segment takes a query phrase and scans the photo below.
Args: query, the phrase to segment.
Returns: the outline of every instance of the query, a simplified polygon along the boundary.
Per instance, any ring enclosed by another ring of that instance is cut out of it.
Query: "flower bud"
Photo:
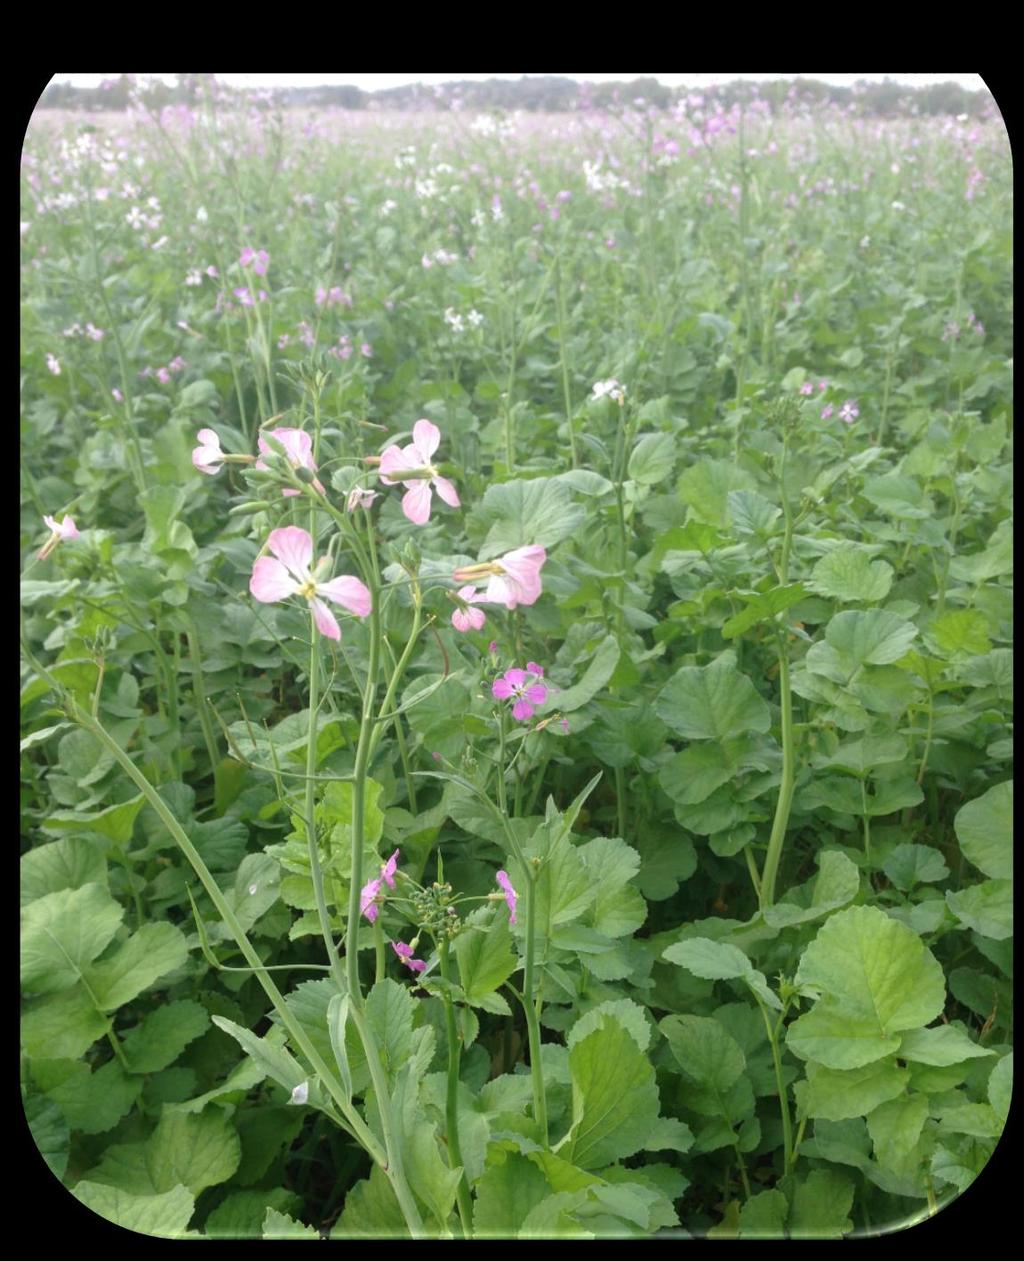
[[[314,471],[304,466],[300,466],[292,470],[295,477],[304,484],[308,485],[312,485],[316,479]]]

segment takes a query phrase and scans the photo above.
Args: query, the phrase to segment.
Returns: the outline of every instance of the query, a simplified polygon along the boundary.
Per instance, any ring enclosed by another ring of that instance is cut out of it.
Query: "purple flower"
[[[821,419],[826,420],[832,417],[833,411],[833,405],[829,402],[823,409],[821,413]]]
[[[501,870],[496,873],[496,882],[502,890],[509,909],[510,915],[509,922],[511,926],[516,924],[516,914],[517,894],[512,885],[507,872]]]
[[[495,680],[492,686],[492,695],[497,700],[513,700],[512,715],[518,721],[524,721],[532,717],[536,705],[543,704],[547,697],[547,688],[543,685],[529,680],[543,676],[533,662],[529,671],[518,668],[512,668]]]
[[[374,923],[378,915],[378,897],[383,882],[391,888],[395,887],[395,874],[400,852],[397,848],[387,861],[381,865],[379,877],[370,880],[361,890],[360,903],[360,912],[365,915],[369,922]]]
[[[839,414],[839,419],[848,424],[852,424],[859,416],[859,408],[855,400],[847,400],[840,409]]]
[[[242,251],[239,262],[243,268],[252,265],[256,274],[261,276],[266,275],[269,259],[269,253],[265,250],[256,251],[247,246]]]
[[[392,947],[396,954],[405,965],[415,972],[420,973],[426,970],[426,963],[422,960],[417,959],[412,957],[414,952],[414,947],[401,942],[392,942]]]
[[[799,389],[799,393],[804,396],[808,396],[812,394],[814,389],[812,382],[804,382]]]

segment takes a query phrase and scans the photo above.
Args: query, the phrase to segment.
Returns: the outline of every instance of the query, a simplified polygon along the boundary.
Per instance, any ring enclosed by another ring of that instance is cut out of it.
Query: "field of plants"
[[[891,1231],[936,1214],[981,1175],[1004,1129],[1012,1083],[1012,656],[1011,197],[1007,135],[999,117],[878,118],[836,107],[717,105],[714,95],[554,115],[289,110],[208,90],[193,103],[109,115],[36,113],[23,152],[21,422],[21,1086],[28,1126],[54,1178],[93,1213],[146,1236],[265,1238],[835,1238]]]

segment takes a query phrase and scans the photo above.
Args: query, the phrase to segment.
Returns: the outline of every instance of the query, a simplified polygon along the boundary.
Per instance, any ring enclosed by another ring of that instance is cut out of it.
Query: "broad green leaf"
[[[24,1100],[25,1115],[33,1139],[40,1154],[56,1178],[63,1179],[68,1163],[70,1148],[70,1130],[57,1104],[41,1095],[34,1095]]]
[[[999,1120],[1004,1124],[1007,1118],[1013,1083],[1013,1057],[1011,1052],[1001,1058],[990,1075],[988,1085],[989,1102]]]
[[[897,519],[923,519],[932,515],[933,505],[924,493],[919,482],[915,478],[894,472],[868,478],[864,482],[861,494],[884,513]]]
[[[618,837],[597,837],[576,848],[576,852],[588,879],[592,894],[591,902],[585,914],[585,921],[599,933],[611,937],[624,936],[638,929],[646,919],[646,907],[642,898],[629,883],[640,868],[640,855]]]
[[[796,974],[796,985],[822,994],[812,1010],[790,1025],[786,1041],[795,1054],[834,1068],[853,1068],[868,1064],[895,1050],[896,1034],[927,1024],[943,1010],[946,986],[940,964],[912,930],[875,907],[863,906],[840,911],[829,918],[805,950]]]
[[[833,753],[814,763],[818,766],[847,770],[861,777],[879,766],[906,761],[909,754],[909,745],[905,738],[897,734],[866,736],[843,744]]]
[[[727,1092],[744,1072],[746,1061],[741,1047],[719,1022],[709,1017],[682,1015],[672,1015],[663,1019],[659,1024],[684,1075],[703,1089],[721,1094]]]
[[[1005,940],[1013,935],[1013,880],[989,880],[958,891],[946,891],[946,903],[959,921],[988,939]]]
[[[587,1191],[579,1190],[558,1192],[547,1196],[526,1215],[516,1233],[516,1239],[527,1239],[536,1238],[549,1240],[562,1238],[591,1239],[595,1237],[593,1232],[585,1230],[573,1212],[587,1199]]]
[[[659,1100],[654,1070],[645,1053],[640,1050],[629,1030],[613,1017],[605,1016],[601,1027],[580,1040],[569,1050],[569,1064],[573,1087],[572,1126],[562,1144],[565,1158],[583,1168],[599,1168],[641,1150],[658,1116]]]
[[[582,677],[569,687],[555,691],[550,689],[545,709],[553,711],[568,713],[574,712],[590,701],[604,688],[615,671],[620,657],[620,648],[615,637],[609,634],[599,644]]]
[[[21,982],[24,989],[38,994],[51,993],[68,988],[78,981],[85,967],[102,952],[112,939],[123,918],[124,910],[100,884],[87,884],[79,888],[62,890],[42,896],[22,911],[21,928]]]
[[[846,1070],[836,1070],[813,1063],[807,1064],[807,1080],[794,1086],[800,1116],[837,1121],[866,1116],[881,1104],[904,1093],[909,1079],[909,1071],[897,1068],[891,1056],[876,1062]]]
[[[48,894],[67,889],[76,889],[88,884],[107,886],[107,867],[103,849],[83,836],[69,836],[31,850],[21,857],[20,897],[22,906]]]
[[[785,1196],[780,1190],[767,1190],[755,1194],[745,1200],[740,1209],[739,1218],[739,1233],[741,1238],[762,1239],[781,1239],[785,1237],[784,1224],[790,1208]]]
[[[685,805],[696,805],[706,800],[713,792],[738,776],[741,741],[731,740],[719,742],[694,743],[662,765],[658,776],[660,784],[673,801]]]
[[[825,631],[825,640],[838,655],[850,674],[859,667],[867,664],[884,665],[899,660],[906,652],[917,635],[917,628],[910,622],[892,613],[876,609],[861,611],[846,611],[836,614],[829,622]]]
[[[606,1015],[618,1020],[632,1035],[641,1051],[647,1051],[651,1035],[651,1026],[643,1008],[629,999],[610,999],[598,1005],[579,1018],[570,1030],[567,1039],[567,1044],[570,1048],[602,1025]]]
[[[764,975],[753,967],[746,955],[734,945],[705,938],[696,937],[671,945],[663,954],[663,958],[686,968],[703,979],[742,979],[763,1003],[776,1010],[782,1011],[782,1004],[770,987]]]
[[[772,533],[772,527],[781,515],[781,509],[771,503],[756,491],[741,489],[728,492],[727,505],[728,513],[733,529],[741,534],[755,535],[766,537]]]
[[[331,997],[327,1012],[327,1020],[334,1057],[343,1087],[350,1101],[353,1091],[352,1075],[347,1052],[346,1039],[349,1011],[349,996],[336,993]]]
[[[923,1094],[909,1094],[883,1103],[867,1115],[867,1125],[874,1147],[874,1154],[880,1165],[898,1172],[903,1172],[906,1161],[916,1147],[929,1112],[928,1097]]]
[[[116,1060],[111,1060],[94,1071],[83,1061],[45,1059],[32,1061],[31,1071],[41,1091],[57,1104],[71,1129],[90,1134],[102,1133],[112,1129],[131,1108],[142,1088],[142,1083],[126,1076]]]
[[[872,560],[867,552],[855,544],[843,544],[821,557],[814,567],[808,587],[819,594],[843,602],[859,601],[869,603],[876,603],[884,599],[890,590],[894,573],[892,567],[883,560]]]
[[[736,490],[755,490],[755,482],[751,475],[729,460],[702,459],[685,470],[678,480],[678,493],[683,502],[689,505],[691,513],[697,520],[721,528],[728,524],[728,497],[730,492]]]
[[[1013,872],[1013,836],[1012,829],[1013,785],[1011,780],[996,785],[962,807],[955,816],[954,827],[963,855],[987,876],[1001,880],[1011,880]]]
[[[44,831],[67,830],[96,832],[106,837],[119,847],[125,847],[131,839],[136,816],[145,804],[145,797],[141,794],[131,800],[111,806],[101,811],[93,813],[77,811],[67,811],[50,815],[44,825]]]
[[[903,1035],[898,1052],[899,1059],[940,1067],[957,1064],[969,1059],[989,1056],[995,1053],[991,1049],[982,1047],[970,1039],[962,1029],[954,1025],[945,1024],[930,1028],[912,1029]]]
[[[261,1037],[220,1015],[213,1015],[212,1020],[215,1025],[234,1038],[255,1063],[263,1075],[271,1078],[290,1092],[307,1079],[308,1073],[291,1054],[281,1046],[275,1044],[267,1037]]]
[[[237,1169],[241,1154],[238,1136],[234,1126],[219,1108],[209,1108],[198,1114],[184,1113],[165,1106],[161,1118],[146,1145],[146,1167],[155,1188],[166,1191],[181,1183],[196,1197],[207,1187],[226,1182]]]
[[[272,1207],[267,1207],[263,1222],[262,1235],[263,1239],[320,1239],[320,1234],[312,1227],[304,1224],[285,1214],[280,1212]]]
[[[378,1166],[374,1165],[368,1178],[357,1182],[346,1193],[342,1213],[331,1232],[331,1239],[392,1239],[406,1234],[400,1208],[387,1176]]]
[[[54,725],[39,729],[20,740],[20,752],[24,753],[34,747],[40,746],[55,734],[67,731],[70,725],[64,721]]]
[[[133,1233],[149,1236],[177,1239],[196,1233],[187,1230],[196,1201],[187,1188],[179,1183],[164,1193],[153,1195],[134,1195],[115,1187],[81,1179],[72,1190],[72,1194],[83,1204],[101,1217]]]
[[[575,532],[583,524],[586,515],[582,507],[573,503],[569,489],[555,478],[538,478],[529,480],[521,479],[490,485],[481,500],[471,512],[469,525],[478,528],[489,527],[479,558],[484,561],[524,546],[535,545],[549,548]]]
[[[263,1238],[264,1221],[268,1212],[289,1209],[295,1211],[301,1208],[302,1202],[298,1195],[281,1187],[268,1190],[247,1190],[233,1191],[210,1212],[205,1223],[204,1233],[207,1238],[252,1239]]]
[[[939,656],[949,659],[966,656],[977,656],[988,652],[991,646],[989,635],[989,623],[984,614],[974,609],[961,609],[945,613],[932,622],[923,635],[926,645]]]
[[[367,1019],[377,1038],[383,1063],[392,1079],[408,1059],[412,1049],[415,1002],[408,988],[388,977],[374,984],[366,1000],[366,1013]]]
[[[463,929],[455,939],[453,949],[458,965],[460,983],[469,1003],[473,1004],[498,989],[520,966],[512,947],[512,937],[508,925],[508,915],[503,907],[488,906],[479,908],[464,920]]]
[[[947,1143],[937,1143],[929,1166],[932,1176],[939,1184],[950,1183],[961,1192],[965,1191],[982,1171],[987,1163],[990,1155],[989,1145],[966,1139],[951,1138]]]
[[[681,667],[658,694],[656,709],[659,716],[677,735],[693,740],[723,740],[749,731],[766,732],[770,726],[770,713],[767,703],[757,692],[749,678],[738,671],[733,660],[721,658],[705,667]]]
[[[815,1239],[840,1238],[852,1230],[854,1225],[848,1216],[853,1205],[854,1187],[851,1180],[835,1169],[813,1169],[797,1183],[794,1190],[791,1210],[787,1224],[789,1237],[795,1239]]]
[[[979,1138],[998,1138],[1002,1134],[1003,1122],[992,1107],[986,1103],[966,1102],[959,1105],[943,1109],[940,1114],[941,1124],[940,1129],[945,1134],[964,1134]]]
[[[883,864],[883,870],[891,882],[902,891],[908,891],[918,884],[943,880],[949,872],[941,853],[932,847],[905,843],[895,847]]]
[[[853,900],[860,888],[860,871],[846,854],[835,850],[820,851],[817,857],[819,871],[816,877],[799,888],[790,890],[788,899],[765,908],[763,914],[766,923],[773,927],[781,928],[817,919]]]
[[[182,999],[157,1008],[123,1038],[122,1045],[128,1064],[128,1070],[133,1073],[154,1073],[170,1065],[185,1047],[208,1028],[210,1021],[208,1011],[200,1004],[190,999]]]
[[[992,533],[984,550],[968,555],[960,555],[953,558],[950,564],[950,575],[957,579],[976,586],[1006,574],[1012,573],[1014,564],[1013,549],[1012,521],[1008,519],[1001,522]]]
[[[551,1188],[546,1177],[536,1165],[525,1156],[512,1151],[499,1163],[490,1164],[476,1185],[473,1221],[474,1237],[485,1239],[514,1237],[532,1212],[551,1194]]]
[[[82,1055],[95,1041],[106,1033],[110,1023],[107,1017],[98,1012],[83,985],[54,994],[31,999],[23,1005],[21,1021],[21,1043],[27,1054],[35,1058],[48,1057],[75,1059]]]
[[[805,598],[806,592],[802,583],[794,583],[783,586],[777,586],[749,600],[743,610],[726,620],[721,629],[723,638],[732,639],[759,623],[773,618],[778,613],[801,602]],[[740,599],[749,599],[741,594]]]
[[[180,968],[188,959],[188,946],[183,933],[167,921],[144,923],[112,956],[94,964],[87,969],[88,983],[101,1010],[111,1011],[130,1001],[160,978]]]
[[[642,436],[637,442],[630,454],[628,466],[628,477],[644,485],[654,485],[669,475],[674,467],[677,453],[677,441],[672,435],[665,433],[653,433]]]

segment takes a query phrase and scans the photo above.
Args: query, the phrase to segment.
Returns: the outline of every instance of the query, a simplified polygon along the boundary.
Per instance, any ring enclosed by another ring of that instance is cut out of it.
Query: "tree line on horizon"
[[[758,96],[776,112],[794,99],[811,105],[856,103],[858,113],[875,116],[964,114],[979,117],[993,101],[986,90],[969,90],[952,81],[917,88],[888,79],[845,87],[805,78],[757,83],[737,80],[707,88],[683,86],[670,89],[651,77],[611,83],[582,83],[560,76],[524,77],[518,80],[453,81],[435,86],[412,84],[369,92],[351,84],[280,88],[271,92],[218,85],[220,92],[261,103],[277,102],[283,105],[395,111],[434,109],[518,110],[545,112],[622,108],[638,101],[666,110],[691,93],[726,107]],[[53,81],[46,87],[37,104],[38,109],[122,110],[128,108],[138,90],[136,76],[122,75],[91,89]],[[196,102],[204,90],[216,81],[213,75],[179,74],[174,85],[156,79],[146,85],[146,102],[155,107]]]

